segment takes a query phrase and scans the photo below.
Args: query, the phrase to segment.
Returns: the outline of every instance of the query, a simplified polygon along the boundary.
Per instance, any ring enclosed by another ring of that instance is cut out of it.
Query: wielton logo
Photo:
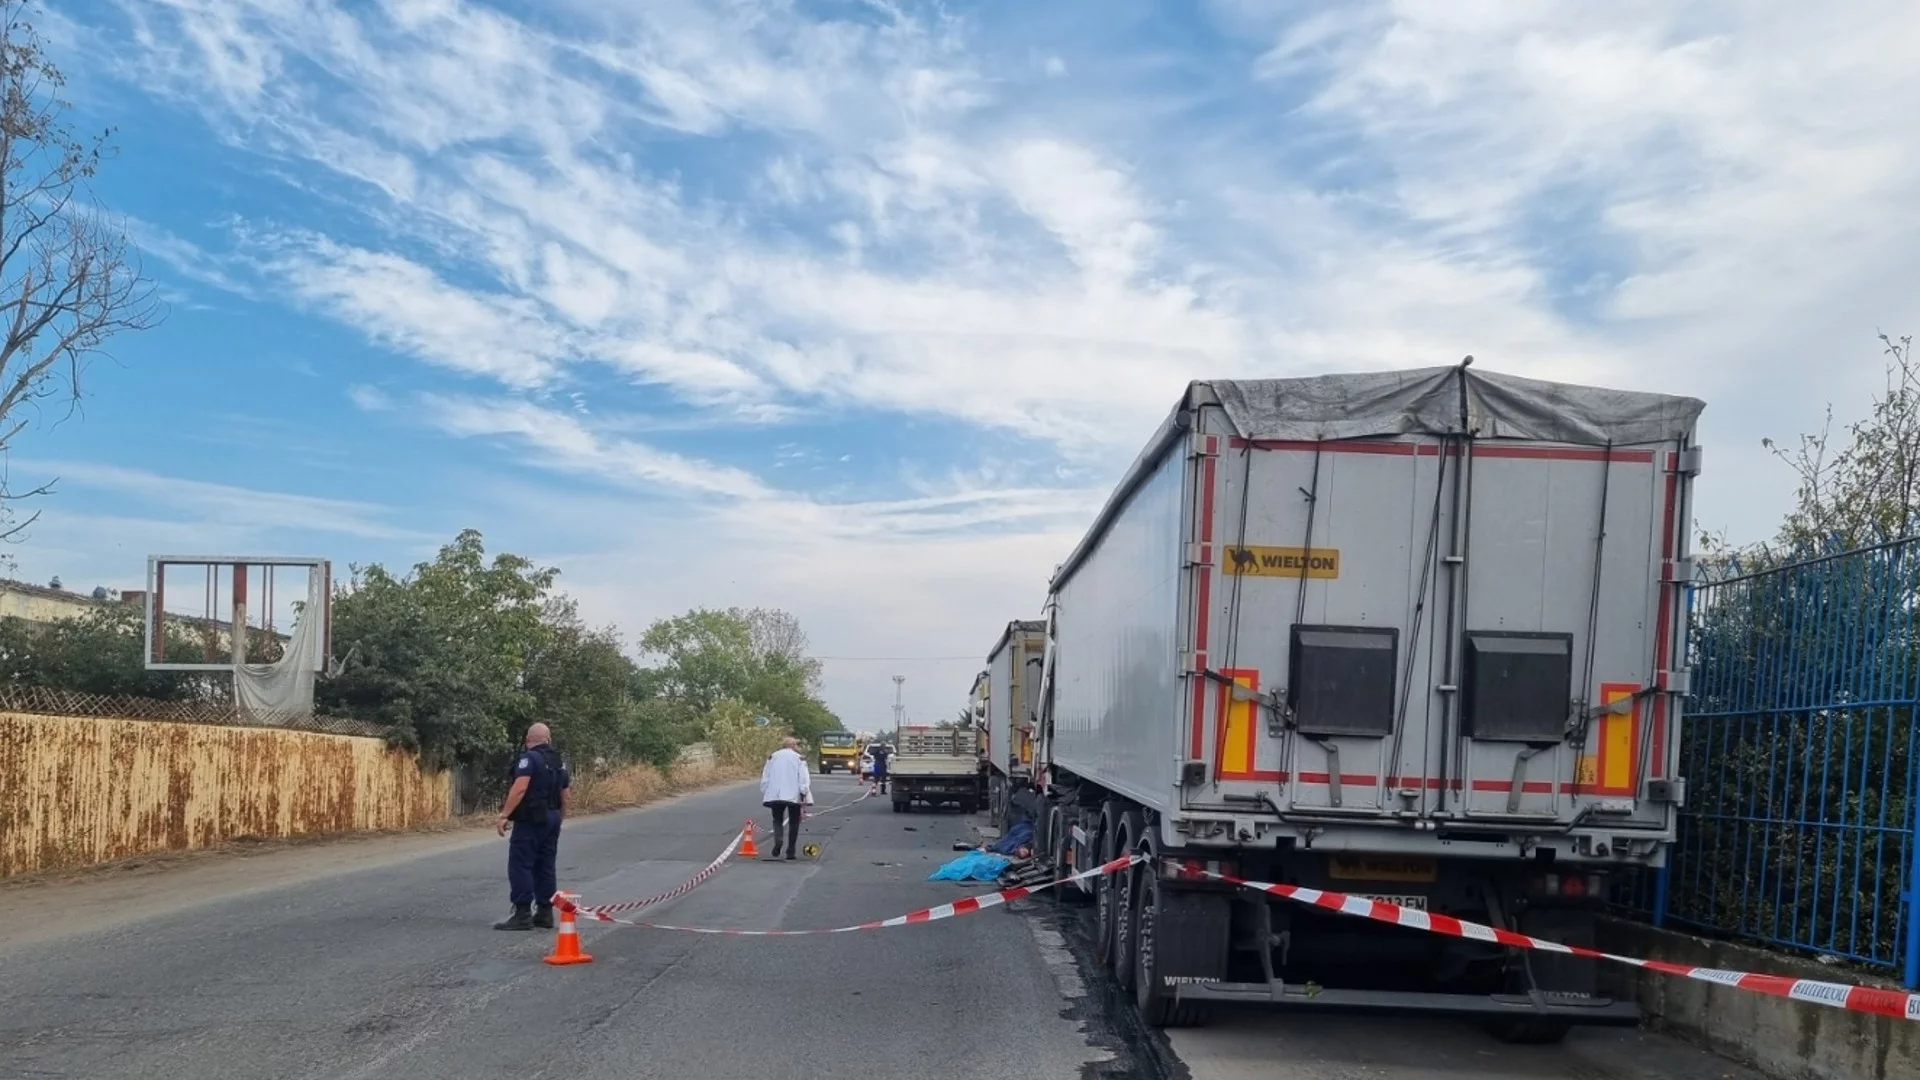
[[[1227,574],[1239,576],[1305,577],[1311,579],[1336,579],[1340,573],[1340,551],[1335,549],[1246,546],[1229,546],[1225,549]]]

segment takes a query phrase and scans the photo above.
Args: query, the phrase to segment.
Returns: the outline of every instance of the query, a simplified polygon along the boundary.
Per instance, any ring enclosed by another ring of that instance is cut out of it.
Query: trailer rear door
[[[1671,808],[1639,799],[1643,780],[1667,774],[1680,573],[1681,446],[1677,443],[1612,448],[1428,437],[1315,442],[1238,440],[1218,410],[1203,409],[1194,447],[1192,655],[1188,759],[1203,763],[1204,781],[1183,787],[1188,807],[1224,807],[1256,797],[1310,816],[1373,818],[1437,816],[1566,825],[1591,806],[1635,825],[1666,829]]]

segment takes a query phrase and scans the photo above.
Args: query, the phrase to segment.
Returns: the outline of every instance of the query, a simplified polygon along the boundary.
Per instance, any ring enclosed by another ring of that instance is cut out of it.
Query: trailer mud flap
[[[1529,967],[1533,985],[1548,995],[1578,999],[1595,998],[1599,993],[1599,964],[1592,959],[1547,952],[1527,952],[1522,959]],[[1521,933],[1568,945],[1593,948],[1596,936],[1596,915],[1589,910],[1542,907],[1534,907],[1519,913],[1517,930]],[[1530,989],[1523,978],[1515,988],[1522,991]]]
[[[1231,927],[1231,896],[1221,893],[1185,891],[1167,888],[1162,882],[1161,905],[1156,924],[1156,965],[1163,985],[1173,987],[1220,982],[1227,977]]]

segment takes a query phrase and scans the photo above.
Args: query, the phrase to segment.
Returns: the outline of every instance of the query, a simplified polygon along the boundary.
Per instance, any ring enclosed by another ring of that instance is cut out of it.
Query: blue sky
[[[1880,372],[1873,334],[1919,325],[1920,13],[1911,4],[1406,2],[980,3],[384,0],[63,0],[42,24],[69,76],[78,127],[119,129],[97,195],[127,221],[171,315],[90,369],[84,412],[15,441],[13,476],[62,478],[16,560],[23,578],[131,587],[154,551],[279,551],[409,565],[468,525],[502,548],[556,563],[591,617],[629,629],[691,605],[774,604],[798,613],[827,657],[977,657],[1007,619],[1035,613],[1046,581],[1118,474],[1188,379],[1477,362],[1513,373],[1695,394],[1707,400],[1701,524],[1761,538],[1788,503],[1790,478],[1758,445],[1817,424],[1824,403],[1857,415]],[[857,726],[883,718],[897,670],[918,717],[957,710],[977,661],[828,660],[828,702]]]

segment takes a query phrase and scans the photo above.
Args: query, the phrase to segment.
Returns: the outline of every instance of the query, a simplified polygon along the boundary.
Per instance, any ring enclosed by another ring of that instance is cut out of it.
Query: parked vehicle
[[[896,748],[888,763],[888,784],[894,812],[906,812],[915,802],[931,806],[954,805],[967,814],[981,808],[985,793],[982,761],[976,749],[974,729],[966,727],[901,726],[896,735]]]
[[[1609,873],[1664,864],[1686,784],[1675,772],[1686,675],[1682,635],[1698,400],[1565,385],[1476,372],[1465,366],[1418,371],[1192,384],[1050,583],[1036,762],[1045,801],[1037,844],[1062,864],[1085,867],[1137,852],[1145,863],[1093,881],[1099,955],[1156,1025],[1195,1024],[1211,1002],[1408,1008],[1480,1016],[1511,1041],[1557,1041],[1573,1023],[1635,1024],[1635,1005],[1602,994],[1593,962],[1385,926],[1223,884],[1221,874],[1361,895],[1575,944],[1590,943]]]
[[[1046,624],[1043,620],[1018,620],[1010,622],[987,656],[987,668],[976,678],[972,711],[977,726],[984,732],[989,807],[996,822],[1004,822],[1010,797],[1031,786],[1035,737],[1038,729],[1037,692],[1045,654]]]

